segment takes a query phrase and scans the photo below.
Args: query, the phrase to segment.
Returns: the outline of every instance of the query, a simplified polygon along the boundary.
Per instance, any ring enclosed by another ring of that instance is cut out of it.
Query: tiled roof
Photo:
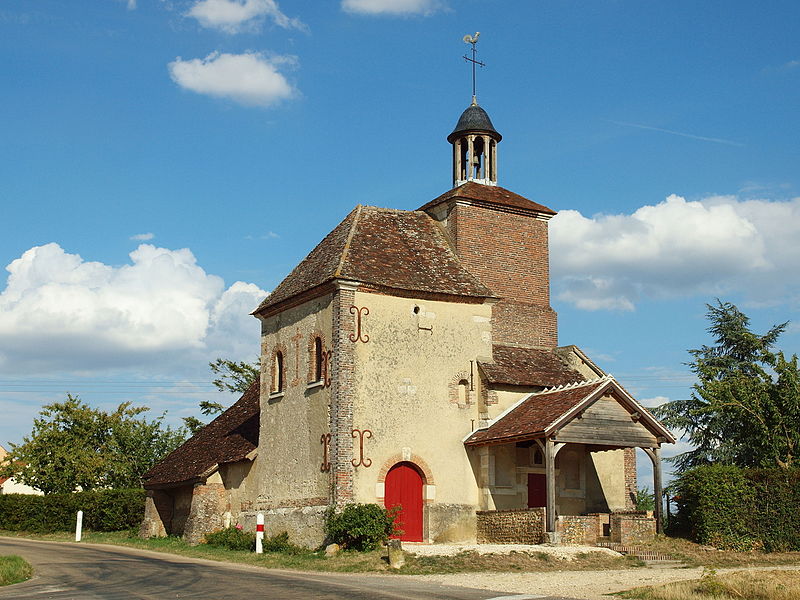
[[[499,384],[532,387],[548,387],[581,381],[585,379],[580,373],[568,367],[555,351],[549,350],[522,348],[500,345],[493,345],[493,362],[478,362],[489,384]]]
[[[604,385],[608,384],[609,379],[605,378],[559,389],[547,390],[529,395],[521,402],[499,418],[487,428],[477,430],[465,441],[465,445],[477,445],[537,437],[566,413],[575,407]]]
[[[372,285],[402,290],[482,298],[493,297],[492,292],[462,266],[439,225],[424,212],[386,209],[374,207],[358,206],[327,236],[298,265],[259,306],[256,313],[279,304],[297,295],[336,279],[356,281]]]
[[[259,435],[259,382],[255,381],[239,400],[143,475],[145,488],[173,485],[196,480],[216,465],[241,460],[257,448]]]
[[[425,211],[447,201],[460,199],[497,206],[527,210],[551,216],[557,214],[553,210],[499,186],[484,185],[470,181],[450,190],[424,205],[419,210]]]

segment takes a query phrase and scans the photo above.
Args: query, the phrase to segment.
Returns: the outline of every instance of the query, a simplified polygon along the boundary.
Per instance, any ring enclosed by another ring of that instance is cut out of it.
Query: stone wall
[[[654,518],[650,518],[642,514],[611,514],[611,541],[627,545],[634,545],[648,542],[654,539],[656,531],[656,522]]]
[[[545,509],[541,508],[493,511],[477,511],[477,543],[514,544],[539,544],[543,542],[545,525]]]
[[[192,493],[191,508],[185,524],[183,535],[186,542],[190,544],[197,544],[201,542],[205,534],[224,528],[223,516],[225,505],[225,490],[222,483],[195,484]]]
[[[624,462],[626,505],[627,510],[634,510],[636,507],[636,499],[638,482],[637,477],[636,448],[626,448],[624,451]]]
[[[263,510],[265,525],[265,536],[270,537],[283,532],[288,532],[291,543],[314,549],[319,547],[325,542],[324,517],[327,506],[306,506],[301,508],[276,508]],[[247,531],[255,531],[257,511],[249,511],[239,514],[239,521]]]
[[[557,518],[556,527],[556,531],[559,535],[560,543],[567,545],[594,545],[597,541],[597,534],[599,526],[599,515],[586,515],[582,516],[562,515]]]
[[[428,524],[429,538],[435,543],[442,543],[467,541],[476,540],[476,517],[474,505],[456,504],[430,503],[425,507]]]

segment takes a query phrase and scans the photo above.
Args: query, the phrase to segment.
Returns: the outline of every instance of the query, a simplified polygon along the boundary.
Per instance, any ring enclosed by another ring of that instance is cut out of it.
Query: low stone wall
[[[324,523],[324,517],[327,506],[307,506],[300,508],[291,507],[268,509],[263,510],[265,526],[265,536],[270,537],[285,531],[289,533],[289,538],[292,543],[310,548],[319,548],[325,540]],[[238,521],[247,531],[255,531],[257,511],[249,511],[241,513],[238,517]]]
[[[427,523],[428,536],[433,543],[467,542],[474,542],[476,538],[476,517],[474,505],[432,503],[425,506],[425,516]]]
[[[529,509],[489,511],[477,511],[477,543],[514,544],[541,544],[544,538],[545,522],[545,508],[533,508]]]
[[[654,518],[650,518],[643,514],[622,514],[611,514],[611,541],[617,543],[628,545],[642,544],[653,540],[656,533],[656,522]]]
[[[597,541],[598,523],[599,519],[597,515],[586,515],[582,516],[562,515],[557,518],[556,525],[556,531],[559,535],[560,543],[567,545],[594,545]]]

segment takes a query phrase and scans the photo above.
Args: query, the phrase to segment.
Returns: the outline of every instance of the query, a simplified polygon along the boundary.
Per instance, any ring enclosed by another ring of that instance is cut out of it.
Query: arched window
[[[468,395],[469,387],[469,382],[465,379],[461,379],[458,384],[457,391],[457,402],[459,406],[467,404],[469,399]]]
[[[320,337],[315,337],[314,342],[314,381],[317,382],[323,380],[323,362],[324,358],[322,341]]]
[[[284,391],[284,357],[282,351],[276,351],[274,356],[273,367],[272,392],[275,393]]]

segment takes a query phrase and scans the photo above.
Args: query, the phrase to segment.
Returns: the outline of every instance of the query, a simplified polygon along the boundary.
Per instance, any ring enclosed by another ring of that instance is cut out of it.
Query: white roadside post
[[[260,511],[257,515],[256,534],[256,547],[255,552],[259,554],[263,553],[264,523],[264,515]]]
[[[79,510],[77,513],[76,525],[75,534],[75,541],[80,543],[82,534],[83,511]]]

